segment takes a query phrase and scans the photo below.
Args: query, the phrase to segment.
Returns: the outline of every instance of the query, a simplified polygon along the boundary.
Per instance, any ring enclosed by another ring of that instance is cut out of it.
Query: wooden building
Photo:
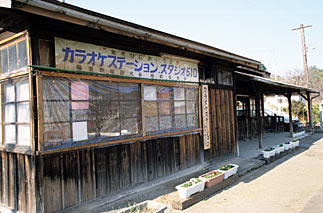
[[[1,211],[10,210],[26,212],[53,212],[80,205],[92,200],[124,195],[136,188],[184,171],[196,168],[225,156],[237,154],[237,128],[236,105],[237,94],[253,96],[252,86],[244,82],[249,81],[255,86],[262,85],[254,76],[261,78],[268,77],[268,73],[259,70],[260,62],[192,41],[53,0],[2,0],[0,7],[1,100],[0,193]],[[258,122],[260,118],[259,101],[256,101]],[[261,94],[256,93],[258,100]]]

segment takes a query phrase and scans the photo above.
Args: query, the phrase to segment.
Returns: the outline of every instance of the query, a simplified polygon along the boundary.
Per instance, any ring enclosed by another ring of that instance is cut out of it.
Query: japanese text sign
[[[204,144],[204,148],[205,150],[210,148],[210,128],[209,111],[209,103],[208,86],[206,85],[202,85],[202,109],[203,127],[203,132]]]
[[[56,36],[55,42],[56,68],[72,70],[115,75],[122,76],[148,79],[177,81],[194,82],[198,83],[199,79],[198,74],[198,68],[197,64],[189,61],[140,54],[91,44],[58,38]]]

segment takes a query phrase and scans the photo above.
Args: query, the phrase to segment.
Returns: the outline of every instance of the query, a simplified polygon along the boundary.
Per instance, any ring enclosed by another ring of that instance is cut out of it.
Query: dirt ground
[[[269,165],[266,165],[240,178],[237,183],[207,199],[202,201],[183,211],[179,211],[168,208],[167,212],[260,212],[323,212],[323,139],[318,139],[309,149],[301,148],[292,154],[282,158]],[[170,207],[171,199],[163,201],[163,196],[155,200],[167,203]]]

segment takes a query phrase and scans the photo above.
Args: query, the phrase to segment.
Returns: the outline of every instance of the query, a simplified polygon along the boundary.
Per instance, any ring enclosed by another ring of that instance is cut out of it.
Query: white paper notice
[[[87,128],[87,122],[73,122],[72,126],[73,132],[73,141],[87,140],[88,139]]]

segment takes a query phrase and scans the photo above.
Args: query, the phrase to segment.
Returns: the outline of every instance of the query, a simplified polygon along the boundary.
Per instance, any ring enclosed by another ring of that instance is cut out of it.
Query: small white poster
[[[88,139],[87,124],[87,122],[85,121],[83,122],[73,122],[72,126],[73,134],[73,141],[77,141],[86,140]]]

